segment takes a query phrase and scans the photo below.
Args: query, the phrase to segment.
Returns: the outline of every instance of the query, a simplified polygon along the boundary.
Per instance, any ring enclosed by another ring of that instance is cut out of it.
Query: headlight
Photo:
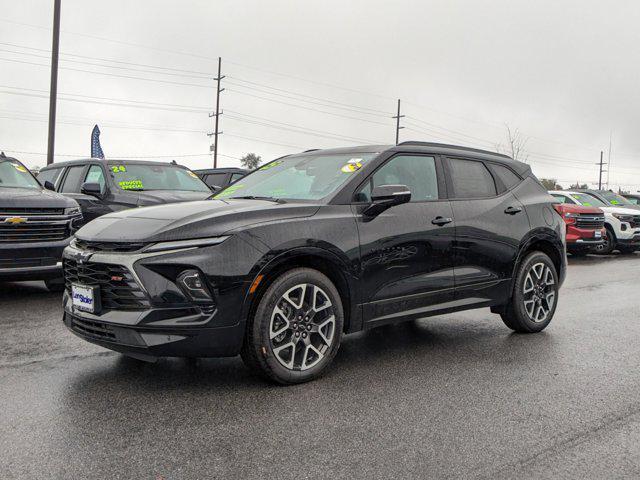
[[[613,216],[622,222],[632,222],[634,217],[633,215],[624,214],[620,214],[614,213]]]
[[[64,210],[65,215],[79,215],[81,214],[81,210],[80,207],[69,207]]]
[[[191,248],[195,248],[216,245],[221,243],[226,240],[229,236],[222,236],[218,237],[215,237],[200,239],[176,241],[165,242],[161,242],[153,244],[144,249],[144,252],[155,252]]]

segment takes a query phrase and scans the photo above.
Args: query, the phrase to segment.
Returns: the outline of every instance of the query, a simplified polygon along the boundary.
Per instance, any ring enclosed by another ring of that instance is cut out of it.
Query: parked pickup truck
[[[594,251],[605,243],[606,234],[604,213],[600,208],[594,207],[588,207],[575,204],[562,203],[558,203],[553,206],[562,217],[566,225],[566,239],[567,251],[575,256],[583,256]]]
[[[62,251],[69,243],[82,217],[78,203],[74,200],[46,189],[38,182],[24,165],[14,158],[7,157],[0,153],[0,280],[44,280],[50,290],[62,290],[64,284],[62,278]]]

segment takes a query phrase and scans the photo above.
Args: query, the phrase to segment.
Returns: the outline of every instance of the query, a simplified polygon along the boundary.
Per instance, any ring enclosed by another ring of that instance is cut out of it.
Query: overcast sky
[[[161,0],[62,0],[58,115],[56,161],[89,155],[90,132],[96,122],[102,130],[102,147],[107,157],[170,157],[194,169],[209,166],[213,159],[208,155],[213,119],[208,116],[214,105],[216,57],[221,56],[224,74],[219,159],[221,166],[234,166],[242,155],[252,151],[266,159],[310,148],[393,142],[396,99],[401,98],[405,117],[401,138],[461,144],[490,149],[505,141],[505,123],[520,130],[527,139],[528,160],[539,177],[555,177],[563,183],[597,181],[599,152],[603,150],[607,159],[610,133],[613,139],[610,184],[637,191],[640,184],[640,3],[633,0],[611,2],[552,0],[459,1],[227,0]],[[0,0],[0,148],[34,166],[46,163],[48,96],[53,0]]]

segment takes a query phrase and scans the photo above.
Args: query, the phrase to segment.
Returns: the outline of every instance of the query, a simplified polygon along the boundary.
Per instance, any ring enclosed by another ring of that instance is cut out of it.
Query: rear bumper
[[[64,248],[69,244],[71,238],[58,242],[0,244],[0,280],[42,280],[62,277],[62,256]]]

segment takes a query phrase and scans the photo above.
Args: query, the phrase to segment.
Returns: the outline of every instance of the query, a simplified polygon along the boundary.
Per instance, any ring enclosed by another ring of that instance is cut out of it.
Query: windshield
[[[204,192],[210,192],[209,188],[198,178],[196,174],[187,169],[172,164],[162,165],[126,164],[113,164],[109,166],[109,170],[116,183],[120,189],[125,190],[145,191],[148,190],[170,190]]]
[[[267,164],[244,177],[217,194],[215,198],[265,197],[281,199],[319,200],[333,193],[348,180],[368,161],[375,157],[377,153],[347,153],[345,154],[308,154],[283,158]]]
[[[613,206],[626,205],[633,205],[630,201],[622,196],[613,192],[607,191],[599,193]]]
[[[19,188],[43,188],[27,169],[20,163],[14,160],[6,159],[0,159],[0,187]]]
[[[583,206],[592,207],[606,207],[607,205],[601,201],[594,197],[588,194],[580,193],[573,193],[569,195],[580,204]]]

